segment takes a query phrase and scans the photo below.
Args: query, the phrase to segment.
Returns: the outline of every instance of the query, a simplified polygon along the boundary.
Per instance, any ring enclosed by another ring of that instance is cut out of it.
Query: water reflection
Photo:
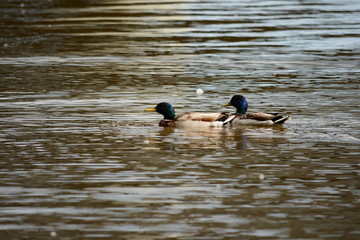
[[[151,146],[154,144],[159,146],[155,147],[161,150],[161,146],[171,145],[172,146],[167,148],[173,150],[175,146],[186,149],[247,149],[248,146],[253,147],[253,144],[278,144],[281,142],[285,143],[290,140],[286,134],[287,128],[280,126],[276,126],[272,127],[238,127],[212,128],[206,127],[198,129],[177,129],[168,127],[159,130],[157,134],[152,138],[145,140],[145,143]]]

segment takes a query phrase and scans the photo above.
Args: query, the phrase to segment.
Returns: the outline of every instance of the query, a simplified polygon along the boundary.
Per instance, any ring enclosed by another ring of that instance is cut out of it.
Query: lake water
[[[267,0],[261,1],[239,0],[142,0],[8,1],[0,3],[0,181],[0,239],[269,239],[360,239],[360,113],[359,108],[360,94],[360,2],[356,0],[339,1],[331,0]],[[234,111],[230,108],[220,108],[235,94],[243,94],[249,101],[249,111],[279,112],[291,115],[293,119],[282,126],[266,127],[183,129],[165,129],[157,125],[162,115],[142,111],[164,100],[172,103],[178,113],[189,111]],[[204,89],[204,94],[196,95],[197,88]]]

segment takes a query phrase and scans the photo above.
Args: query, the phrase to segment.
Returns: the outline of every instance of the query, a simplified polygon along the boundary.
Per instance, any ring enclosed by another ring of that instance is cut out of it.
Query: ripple
[[[334,1],[187,1],[175,0],[147,1],[143,0],[109,1],[37,1],[5,1],[0,11],[0,61],[2,76],[0,83],[0,157],[2,161],[1,180],[1,229],[9,239],[30,236],[34,238],[60,237],[139,239],[147,238],[212,239],[265,238],[292,239],[360,239],[356,216],[358,200],[359,152],[358,83],[359,69],[358,21],[359,3],[354,0],[344,2]],[[293,119],[281,127],[256,127],[212,129],[166,129],[158,126],[161,115],[145,113],[143,109],[164,101],[172,103],[178,113],[189,111],[233,111],[221,107],[234,94],[244,94],[249,101],[249,111],[278,112],[291,115]],[[201,96],[195,95],[198,88],[205,90]]]

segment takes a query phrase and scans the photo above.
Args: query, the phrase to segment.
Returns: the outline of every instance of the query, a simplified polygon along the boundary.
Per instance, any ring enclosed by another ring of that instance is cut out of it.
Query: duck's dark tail
[[[228,117],[223,123],[224,126],[230,123],[234,120],[237,115],[233,114],[235,115],[232,115],[228,116]]]
[[[283,116],[279,115],[275,117],[270,120],[273,121],[274,124],[282,124],[286,122],[286,121],[291,119],[291,117],[289,116]]]

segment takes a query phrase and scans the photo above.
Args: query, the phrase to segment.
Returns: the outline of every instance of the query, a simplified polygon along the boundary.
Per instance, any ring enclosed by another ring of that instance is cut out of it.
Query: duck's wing
[[[271,120],[274,124],[281,124],[290,119],[290,116],[284,116],[280,115],[277,113],[268,113],[258,112],[254,113],[249,113],[243,116],[247,119],[252,119],[258,121],[267,121]]]
[[[260,112],[256,112],[254,113],[249,113],[245,115],[244,114],[244,118],[257,120],[260,121],[265,121],[270,120],[279,115],[276,113],[266,113]]]
[[[219,113],[203,112],[189,112],[178,115],[175,119],[175,121],[196,121],[213,122],[217,121],[224,122],[229,116],[229,114],[225,113]]]

